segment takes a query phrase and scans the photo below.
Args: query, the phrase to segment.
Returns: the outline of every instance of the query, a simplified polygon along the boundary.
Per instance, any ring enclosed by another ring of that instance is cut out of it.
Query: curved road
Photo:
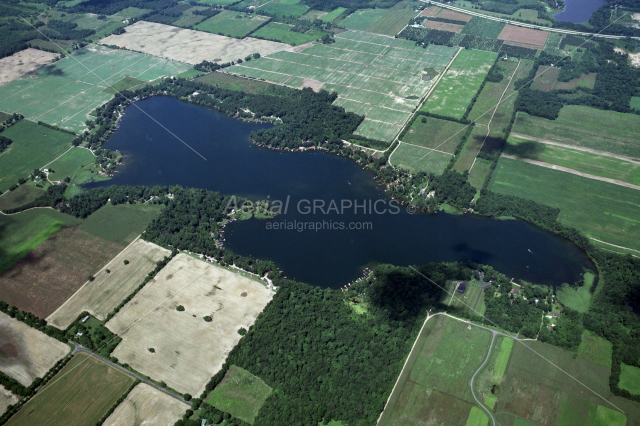
[[[146,378],[139,375],[95,353],[86,348],[79,344],[70,340],[68,341],[74,345],[74,349],[71,355],[72,355],[78,352],[84,352],[92,356],[97,358],[111,366],[126,374],[151,386],[156,389],[181,401],[189,405],[193,405],[191,401],[186,401],[183,396],[175,393],[160,386]]]
[[[486,412],[491,419],[493,426],[497,425],[496,424],[495,419],[491,411],[483,402],[479,400],[474,391],[473,384],[476,376],[485,365],[489,359],[492,351],[493,345],[495,338],[498,334],[503,334],[492,329],[492,339],[490,345],[489,350],[485,359],[481,366],[476,370],[471,379],[470,384],[472,395],[477,404],[481,406]]]

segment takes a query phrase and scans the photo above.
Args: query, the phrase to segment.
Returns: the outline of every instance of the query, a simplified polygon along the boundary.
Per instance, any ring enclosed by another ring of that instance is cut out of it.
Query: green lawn
[[[198,24],[195,28],[199,30],[217,34],[221,33],[226,36],[233,37],[244,37],[250,33],[271,18],[254,14],[251,15],[241,12],[225,10],[220,13]]]
[[[347,17],[340,22],[340,26],[354,30],[365,31],[382,17],[387,11],[383,9],[365,9],[361,10],[358,10]]]
[[[620,380],[618,386],[622,389],[624,389],[635,395],[640,395],[640,368],[622,363],[621,366],[622,370],[620,376]]]
[[[126,204],[112,205],[108,203],[85,219],[78,228],[84,231],[124,247],[130,243],[145,230],[148,224],[160,214],[162,206],[148,203],[142,204]]]
[[[320,19],[325,22],[331,22],[337,18],[344,13],[347,9],[342,7],[339,7],[321,17]],[[639,108],[640,110],[640,105]]]
[[[462,118],[468,106],[477,92],[485,77],[492,65],[497,55],[497,53],[464,49],[459,52],[456,58],[420,110],[458,119]]]
[[[582,339],[578,351],[578,356],[599,365],[609,368],[612,366],[612,354],[613,352],[612,343],[587,330],[585,330],[582,335]]]
[[[640,191],[605,182],[603,182],[502,157],[499,161],[488,188],[496,192],[530,199],[540,203],[561,208],[559,219],[563,224],[577,228],[588,236],[610,243],[640,251],[640,240],[636,237],[640,231],[640,220],[638,213],[640,206]]]
[[[397,10],[391,9],[386,11],[386,13],[367,28],[367,31],[370,32],[392,36],[394,36],[398,33],[408,24],[410,20],[416,17],[418,13],[411,8]]]
[[[95,163],[96,156],[88,149],[76,147],[72,149],[47,167],[55,172],[49,174],[49,179],[53,181],[61,181],[68,177],[74,182],[81,169],[86,166]]]
[[[319,31],[313,31],[306,33],[302,33],[290,31],[292,27],[289,25],[272,22],[261,28],[252,34],[252,36],[285,43],[295,46],[316,40],[320,38],[327,33]]]
[[[567,105],[560,110],[559,117],[555,120],[549,120],[519,112],[511,132],[541,139],[546,139],[554,141],[632,157],[640,159],[640,144],[638,144],[638,134],[640,134],[640,121],[637,115],[597,109],[585,106]]]
[[[433,173],[439,175],[443,173],[452,158],[452,155],[404,143],[401,144],[393,153],[389,161],[395,166],[407,169],[412,172],[416,172],[423,171]]]
[[[206,398],[205,402],[246,422],[252,424],[260,409],[269,395],[271,394],[272,388],[259,378],[253,375],[249,372],[239,367],[232,365],[227,372],[223,380]]]
[[[453,154],[465,135],[466,125],[461,124],[451,121],[429,117],[417,116],[402,139],[405,142]]]
[[[504,153],[522,158],[535,160],[568,168],[584,173],[629,183],[640,186],[640,164],[587,152],[580,151],[567,147],[547,144],[513,136],[509,136]]]
[[[48,128],[28,120],[23,119],[0,134],[13,140],[13,142],[0,156],[0,191],[5,191],[22,177],[26,178],[34,169],[42,167],[66,151],[71,145],[74,136],[69,134]]]

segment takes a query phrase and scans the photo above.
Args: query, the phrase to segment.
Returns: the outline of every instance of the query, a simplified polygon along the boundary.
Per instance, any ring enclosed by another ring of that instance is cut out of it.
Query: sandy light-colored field
[[[443,18],[460,21],[467,22],[471,20],[472,16],[470,15],[454,11],[447,9],[443,9],[438,16],[441,18]]]
[[[433,16],[437,15],[440,10],[442,10],[438,7],[436,6],[432,6],[425,9],[420,12],[420,16],[427,16],[425,17]]]
[[[0,59],[0,86],[12,81],[16,80],[25,74],[52,62],[53,59],[59,55],[31,48],[27,48],[10,56]]]
[[[549,34],[548,32],[506,24],[497,39],[542,46],[544,45]]]
[[[47,318],[47,322],[61,329],[66,329],[77,317],[81,312],[86,311],[90,313],[100,320],[104,320],[111,311],[140,285],[148,274],[156,267],[156,263],[166,256],[170,255],[170,251],[149,242],[137,239],[115,257],[100,271],[96,274],[93,282],[88,281],[59,308]],[[128,265],[123,264],[125,260],[129,261]]]
[[[181,418],[181,417],[190,406],[144,383],[140,383],[131,391],[127,397],[105,421],[103,426],[117,426],[121,425],[136,426],[167,425],[171,425]]]
[[[237,344],[241,337],[237,331],[242,327],[248,329],[273,296],[273,292],[260,283],[227,270],[180,253],[124,307],[105,326],[124,339],[112,354],[123,363],[127,363],[140,372],[156,380],[164,381],[178,392],[198,395],[203,391],[208,380],[220,369],[230,350]],[[204,316],[211,316],[212,322],[205,322]],[[184,307],[184,312],[176,309],[180,305]]]
[[[20,398],[15,395],[7,390],[2,386],[0,386],[0,413],[4,413],[10,405],[14,405]]]
[[[69,346],[50,337],[5,314],[0,312],[0,371],[13,378],[25,386],[29,386],[36,377],[42,377],[55,363],[71,351]]]
[[[438,30],[447,31],[458,33],[460,33],[464,27],[463,25],[454,24],[437,21],[425,20],[423,25],[427,28],[438,29]]]
[[[290,48],[288,44],[257,39],[248,37],[241,40],[209,33],[179,28],[163,24],[140,21],[126,28],[126,33],[119,35],[112,35],[101,40],[100,43],[108,45],[114,45],[160,57],[195,65],[204,60],[223,63],[243,59],[250,54],[259,53],[264,56]]]

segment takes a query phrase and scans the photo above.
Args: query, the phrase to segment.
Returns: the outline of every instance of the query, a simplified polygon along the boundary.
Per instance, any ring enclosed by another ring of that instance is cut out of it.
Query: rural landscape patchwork
[[[0,2],[0,425],[24,425],[437,426],[640,426],[640,0],[7,0]]]

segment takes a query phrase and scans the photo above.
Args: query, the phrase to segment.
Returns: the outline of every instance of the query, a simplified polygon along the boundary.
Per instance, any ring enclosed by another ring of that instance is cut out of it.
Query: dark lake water
[[[488,219],[470,215],[430,214],[408,213],[405,207],[392,202],[370,172],[344,157],[315,151],[302,153],[281,152],[254,146],[249,139],[250,132],[269,125],[251,124],[232,119],[211,109],[165,97],[153,97],[128,108],[118,130],[110,136],[104,147],[125,154],[124,164],[112,180],[89,185],[174,185],[203,188],[255,199],[288,201],[288,211],[270,220],[253,219],[231,223],[226,229],[226,246],[238,254],[275,261],[287,277],[325,287],[337,288],[360,276],[364,267],[377,263],[390,263],[404,266],[430,262],[470,260],[490,265],[511,277],[543,284],[555,285],[578,282],[585,268],[594,268],[587,256],[571,243],[521,221]],[[207,159],[205,161],[135,107],[145,111]],[[297,230],[302,226],[325,222],[321,227],[360,226],[368,229],[345,229]],[[313,211],[314,199],[318,208],[324,202],[324,208]],[[273,229],[277,227],[291,227],[295,229]],[[335,201],[335,209],[331,208],[331,200]]]
[[[599,8],[607,3],[606,0],[565,0],[565,7],[563,11],[554,15],[554,19],[565,22],[578,23],[582,23],[587,22],[593,13]]]

